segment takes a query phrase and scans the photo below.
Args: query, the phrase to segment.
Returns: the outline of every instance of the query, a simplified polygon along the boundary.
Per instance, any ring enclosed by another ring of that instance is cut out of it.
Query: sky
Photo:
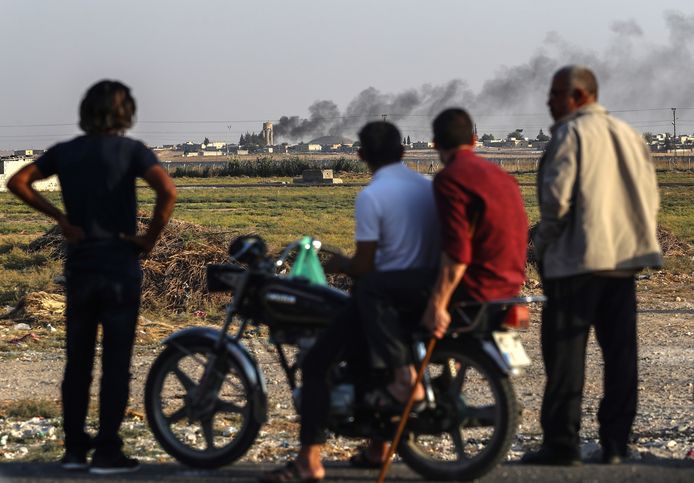
[[[137,123],[130,134],[152,145],[209,139],[234,142],[246,131],[260,131],[262,121],[274,121],[277,141],[307,141],[322,134],[338,134],[353,138],[361,125],[385,114],[413,139],[430,139],[429,124],[439,110],[456,105],[469,109],[480,131],[502,136],[519,127],[532,137],[552,124],[545,103],[551,75],[560,65],[582,62],[594,68],[600,82],[600,102],[642,131],[672,132],[672,107],[677,107],[677,130],[682,133],[694,133],[694,7],[691,1],[591,0],[570,3],[547,0],[470,2],[462,0],[272,0],[258,1],[190,0],[120,0],[116,2],[92,0],[0,0],[0,149],[44,148],[79,133],[77,108],[88,86],[106,77],[128,83],[138,103]]]

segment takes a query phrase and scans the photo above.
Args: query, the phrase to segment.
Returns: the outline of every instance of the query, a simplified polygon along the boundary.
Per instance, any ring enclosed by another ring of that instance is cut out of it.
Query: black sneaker
[[[140,469],[139,461],[134,458],[130,458],[119,452],[115,455],[109,456],[101,456],[97,453],[93,456],[89,471],[91,474],[106,475],[135,472]]]
[[[86,470],[89,466],[87,463],[86,452],[81,452],[67,451],[63,457],[60,462],[61,466],[64,470],[71,471],[75,471]]]

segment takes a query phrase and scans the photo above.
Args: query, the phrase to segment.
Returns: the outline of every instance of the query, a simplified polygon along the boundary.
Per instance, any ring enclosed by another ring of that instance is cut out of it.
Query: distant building
[[[411,142],[412,148],[413,149],[431,149],[434,147],[434,143],[432,142],[417,141],[412,143]]]
[[[483,143],[484,147],[491,148],[499,148],[503,147],[504,140],[498,139],[490,139],[483,141]]]
[[[7,158],[9,159],[3,159],[0,163],[0,191],[7,191],[6,184],[10,177],[21,168],[33,160],[30,159]],[[55,175],[45,179],[33,183],[34,188],[40,191],[55,191],[60,189],[58,179]],[[23,150],[26,151],[34,151],[32,150]]]
[[[183,151],[184,153],[189,152],[196,152],[196,153],[202,149],[202,144],[198,143],[194,143],[190,141],[180,144],[176,145],[175,149],[178,151]]]
[[[341,136],[322,136],[320,137],[309,141],[309,144],[316,144],[320,145],[324,147],[331,147],[335,146],[338,147],[343,145],[350,146],[354,145],[354,141],[348,138]]]
[[[322,147],[320,144],[308,143],[301,143],[291,147],[290,150],[294,152],[317,152],[322,151]]]
[[[221,150],[225,148],[227,143],[223,142],[217,141],[215,142],[210,142],[210,143],[206,145],[205,149],[216,150]]]
[[[281,143],[283,144],[277,146],[273,146],[274,150],[274,153],[285,154],[289,153],[289,147],[287,143]]]
[[[509,148],[528,148],[529,146],[529,141],[524,139],[511,138],[504,140],[502,143],[502,147]]]

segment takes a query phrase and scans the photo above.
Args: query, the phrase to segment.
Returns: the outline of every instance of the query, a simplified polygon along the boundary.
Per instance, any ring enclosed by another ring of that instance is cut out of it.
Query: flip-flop
[[[284,467],[265,473],[258,478],[259,483],[318,483],[322,481],[322,479],[316,478],[306,478],[302,477],[298,468],[294,461],[289,461]]]
[[[404,411],[406,404],[399,401],[385,388],[376,388],[365,395],[364,398],[367,403],[374,408],[382,412],[390,414],[400,414]],[[410,412],[415,413],[423,411],[426,406],[426,401],[423,399],[415,401]]]
[[[371,460],[367,455],[365,448],[360,448],[357,453],[350,457],[349,462],[350,466],[361,469],[379,469],[383,463]]]

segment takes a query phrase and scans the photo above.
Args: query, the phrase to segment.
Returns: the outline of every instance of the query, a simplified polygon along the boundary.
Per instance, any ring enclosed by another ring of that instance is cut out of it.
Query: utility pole
[[[227,125],[227,126],[229,133],[229,141],[227,144],[227,155],[231,154],[230,153],[231,136],[231,131],[232,125]]]
[[[387,118],[387,114],[382,114],[382,118],[383,122],[386,122]]]
[[[677,120],[676,116],[676,112],[677,108],[673,107],[674,108],[671,108],[673,116],[673,119],[672,123],[673,127],[673,143],[677,142],[676,141],[675,139],[677,135],[676,134],[676,120]]]

